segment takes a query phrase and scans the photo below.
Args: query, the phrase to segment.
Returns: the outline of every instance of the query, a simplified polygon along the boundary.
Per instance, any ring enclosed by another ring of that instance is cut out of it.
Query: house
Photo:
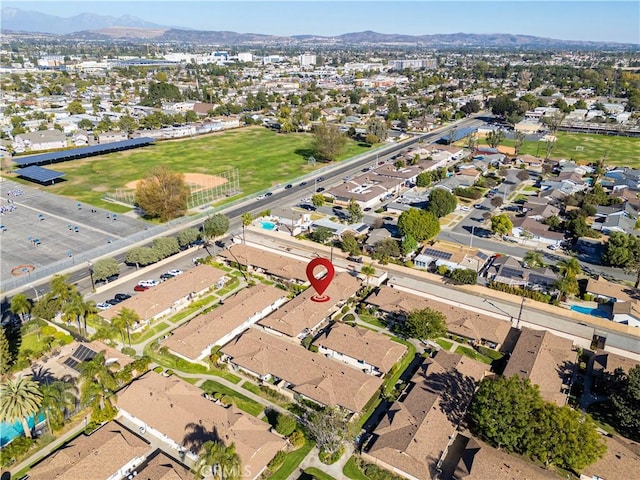
[[[389,371],[402,357],[407,352],[407,348],[403,345],[393,341],[386,335],[368,329],[335,322],[331,327],[326,328],[314,342],[318,348],[318,352],[330,358],[335,359],[374,375],[381,376]]]
[[[512,235],[516,238],[537,241],[542,243],[559,245],[564,240],[564,233],[551,231],[548,226],[537,221],[529,217],[517,217],[512,219],[513,228],[512,231]]]
[[[325,217],[312,221],[311,228],[313,229],[321,227],[326,228],[332,231],[335,239],[340,239],[346,233],[350,233],[357,237],[365,234],[369,231],[370,227],[368,224],[362,222],[350,224],[344,224],[333,221],[326,217]]]
[[[511,328],[510,322],[497,319],[497,318],[438,301],[386,286],[381,286],[373,291],[365,300],[367,305],[375,307],[381,312],[385,313],[393,321],[403,321],[412,312],[426,308],[439,312],[445,317],[447,331],[453,334],[464,337],[472,343],[484,345],[494,349],[503,344]]]
[[[546,203],[536,203],[528,201],[522,205],[522,209],[524,212],[526,217],[531,218],[539,222],[543,221],[550,217],[554,216],[558,217],[560,214],[560,208],[550,205],[543,200]]]
[[[582,179],[582,176],[574,172],[569,173],[562,173],[554,177],[546,179],[541,182],[541,190],[559,190],[565,194],[570,195],[587,189],[589,185]]]
[[[640,365],[640,361],[635,360],[609,352],[602,350],[597,350],[590,360],[592,368],[591,371],[595,376],[600,377],[606,373],[613,374],[618,369],[620,369],[626,373],[628,373],[630,369]]]
[[[196,267],[186,271],[181,275],[169,279],[154,287],[142,292],[106,310],[99,311],[98,315],[105,320],[111,322],[114,317],[118,316],[123,308],[132,309],[139,317],[142,323],[151,321],[184,309],[194,300],[203,295],[213,288],[220,288],[226,281],[225,272],[205,264],[201,264]]]
[[[74,342],[65,347],[64,352],[56,361],[70,372],[71,377],[80,375],[80,366],[83,362],[91,360],[100,353],[104,354],[105,361],[105,365],[110,366],[117,364],[121,369],[135,361],[131,358],[118,350],[99,341],[94,341],[90,342]]]
[[[541,172],[543,163],[544,163],[544,159],[531,155],[526,154],[522,154],[517,157],[516,161],[516,165],[524,165],[526,169],[532,171]]]
[[[66,138],[63,132],[55,129],[47,130],[24,133],[25,134],[19,134],[14,137],[13,146],[15,153],[21,153],[27,151],[34,151],[53,150],[66,148],[67,144]]]
[[[617,435],[603,435],[606,445],[606,451],[603,456],[594,463],[582,469],[580,473],[580,480],[607,480],[632,478],[636,475],[631,472],[640,472],[640,443],[631,440]]]
[[[223,347],[222,353],[233,369],[241,370],[264,381],[272,379],[281,390],[293,392],[298,398],[305,398],[321,405],[332,406],[339,406],[355,413],[360,412],[382,384],[382,379],[312,352],[300,345],[293,344],[289,341],[252,328]]]
[[[97,135],[99,145],[100,144],[104,144],[116,142],[123,141],[128,139],[128,132],[120,132],[110,131],[108,132],[104,132]]]
[[[496,282],[524,288],[530,288],[535,290],[550,291],[554,290],[558,279],[555,273],[550,269],[545,267],[533,268],[526,268],[515,258],[508,256],[501,256],[495,258],[486,272],[487,279]]]
[[[200,315],[173,331],[171,336],[161,343],[173,353],[189,361],[202,361],[211,353],[211,349],[217,345],[222,346],[258,321],[276,310],[287,302],[287,292],[273,286],[259,284],[243,290],[225,299],[223,304],[208,313]]]
[[[147,455],[153,449],[148,442],[116,421],[110,421],[90,434],[81,434],[48,455],[29,470],[28,478],[34,480],[72,480],[93,478],[108,479],[124,478],[135,470],[144,462]]]
[[[605,234],[609,235],[613,232],[623,233],[638,236],[640,236],[640,231],[636,227],[637,220],[631,217],[623,211],[604,216],[598,216],[592,224],[592,228],[602,232]]]
[[[117,396],[118,418],[123,418],[137,426],[142,432],[153,437],[155,442],[165,445],[165,448],[178,454],[182,453],[192,461],[196,460],[198,451],[206,440],[219,440],[227,446],[234,444],[242,465],[243,478],[257,479],[275,454],[286,447],[286,439],[270,432],[271,428],[267,423],[241,411],[232,405],[226,407],[204,398],[202,390],[174,376],[168,377],[149,371],[120,390]]]
[[[523,327],[503,374],[506,378],[516,375],[530,380],[532,384],[538,385],[541,397],[545,400],[561,406],[565,405],[576,358],[576,353],[572,351],[573,345],[572,340],[557,336],[547,331],[537,330]]]
[[[456,188],[467,188],[472,186],[475,182],[475,177],[472,175],[453,175],[455,176],[448,177],[442,180],[433,187],[436,188],[443,188],[447,190],[451,193],[455,192]],[[479,172],[475,171],[477,172],[479,176]]]
[[[439,242],[437,242],[432,245],[425,247],[414,259],[414,264],[417,268],[428,269],[434,262],[437,267],[445,266],[451,270],[460,269],[471,269],[477,272],[484,264],[489,257],[477,249],[473,249],[463,246],[455,246]]]
[[[392,233],[386,228],[375,228],[377,229],[372,229],[369,233],[364,245],[365,249],[369,252],[373,252],[375,250],[376,244],[392,237]]]
[[[324,294],[330,298],[325,302],[317,302],[310,300],[316,293],[313,288],[309,288],[269,315],[259,321],[258,325],[277,335],[301,339],[309,334],[317,331],[321,325],[339,311],[349,298],[353,296],[361,286],[361,282],[346,272],[336,275],[326,290]]]
[[[249,270],[268,275],[278,280],[287,283],[291,282],[301,284],[307,283],[306,268],[308,262],[304,262],[290,256],[272,252],[243,244],[234,244],[229,247],[218,254],[224,261],[226,265],[241,264],[239,265],[247,266]]]
[[[589,278],[584,292],[593,295],[594,299],[606,302],[632,302],[633,296],[638,294],[637,290],[615,283],[611,282],[599,277],[597,278]]]
[[[343,205],[348,205],[352,198],[356,202],[363,208],[371,208],[381,201],[389,194],[395,194],[399,192],[400,188],[404,183],[404,180],[400,178],[385,177],[368,172],[366,175],[362,175],[332,188],[328,189],[324,194],[333,198],[336,204]]]
[[[633,327],[640,327],[640,303],[636,299],[625,302],[616,302],[613,304],[612,319],[613,321]]]
[[[367,461],[412,480],[431,480],[441,466],[449,447],[455,439],[458,427],[472,398],[476,383],[485,376],[486,365],[456,354],[440,351],[433,359],[429,358],[425,359],[409,382],[403,394],[384,414],[370,437],[365,441],[362,457]]]

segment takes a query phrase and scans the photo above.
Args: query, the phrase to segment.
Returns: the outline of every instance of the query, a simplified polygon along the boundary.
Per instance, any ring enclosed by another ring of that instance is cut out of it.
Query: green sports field
[[[598,161],[606,155],[606,165],[611,166],[627,166],[636,168],[640,167],[640,138],[585,134],[576,134],[564,132],[558,132],[557,141],[551,153],[551,159],[572,159],[580,163],[589,163]],[[546,151],[546,142],[525,142],[520,152],[544,158]],[[514,142],[510,139],[502,142],[505,146],[513,146]]]
[[[127,211],[125,207],[102,200],[104,194],[126,186],[130,183],[147,176],[152,167],[165,164],[172,170],[184,173],[198,173],[214,175],[224,172],[233,167],[238,167],[243,196],[280,184],[285,184],[289,181],[324,165],[318,162],[315,167],[308,165],[307,158],[313,154],[312,148],[313,136],[309,134],[278,134],[263,127],[250,127],[192,139],[160,142],[143,148],[55,164],[51,167],[66,174],[65,181],[58,184],[45,187],[47,191],[73,198],[84,203],[117,211]],[[349,140],[341,159],[345,159],[365,151],[369,148]]]

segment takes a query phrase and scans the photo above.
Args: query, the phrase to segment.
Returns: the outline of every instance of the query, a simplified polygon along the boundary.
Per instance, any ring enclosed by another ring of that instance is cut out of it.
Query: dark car
[[[162,280],[166,280],[174,277],[175,276],[169,273],[164,273],[160,275],[160,279]]]
[[[118,300],[123,301],[127,299],[131,298],[131,295],[124,293],[118,293],[113,297]]]
[[[105,303],[107,303],[113,306],[117,305],[117,304],[121,303],[121,300],[115,299],[117,298],[113,298],[105,301]]]
[[[299,206],[301,207],[300,208],[310,211],[314,211],[316,210],[314,206],[312,205],[307,204],[303,204]]]
[[[264,194],[265,197],[269,197],[273,195],[273,193],[272,192],[268,192]]]
[[[301,187],[307,185],[307,182],[305,181],[302,182],[298,185],[301,186]]]
[[[288,189],[292,188],[292,184],[288,184],[283,188]]]
[[[348,261],[352,261],[358,263],[363,263],[363,261],[362,257],[360,257],[349,255],[347,258]]]
[[[137,285],[134,287],[134,291],[140,292],[148,290],[151,287],[141,285]]]
[[[325,188],[323,187],[318,187],[316,191],[318,193],[325,191]]]
[[[319,182],[326,180],[323,178],[325,177],[318,177],[317,180]]]

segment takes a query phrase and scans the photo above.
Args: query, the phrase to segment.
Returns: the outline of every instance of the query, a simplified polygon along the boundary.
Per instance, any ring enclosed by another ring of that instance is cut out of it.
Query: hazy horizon
[[[349,1],[345,2],[323,1],[243,1],[227,2],[210,0],[180,2],[159,0],[153,1],[58,1],[45,1],[4,2],[2,6],[40,12],[67,18],[83,13],[115,16],[130,15],[155,24],[201,30],[228,31],[288,36],[306,34],[327,36],[370,30],[381,33],[416,35],[458,33],[531,35],[562,40],[610,42],[640,44],[640,1],[552,1],[546,0],[473,2],[451,1]]]

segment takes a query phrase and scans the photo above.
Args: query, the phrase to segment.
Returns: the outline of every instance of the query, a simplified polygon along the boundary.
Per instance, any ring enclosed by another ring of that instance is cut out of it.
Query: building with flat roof
[[[367,374],[308,350],[300,345],[294,344],[289,341],[255,329],[251,329],[221,348],[225,358],[234,369],[241,370],[263,380],[274,379],[279,388],[291,391],[300,398],[305,398],[321,405],[342,407],[352,412],[360,412],[382,384],[382,380],[378,377]]]

